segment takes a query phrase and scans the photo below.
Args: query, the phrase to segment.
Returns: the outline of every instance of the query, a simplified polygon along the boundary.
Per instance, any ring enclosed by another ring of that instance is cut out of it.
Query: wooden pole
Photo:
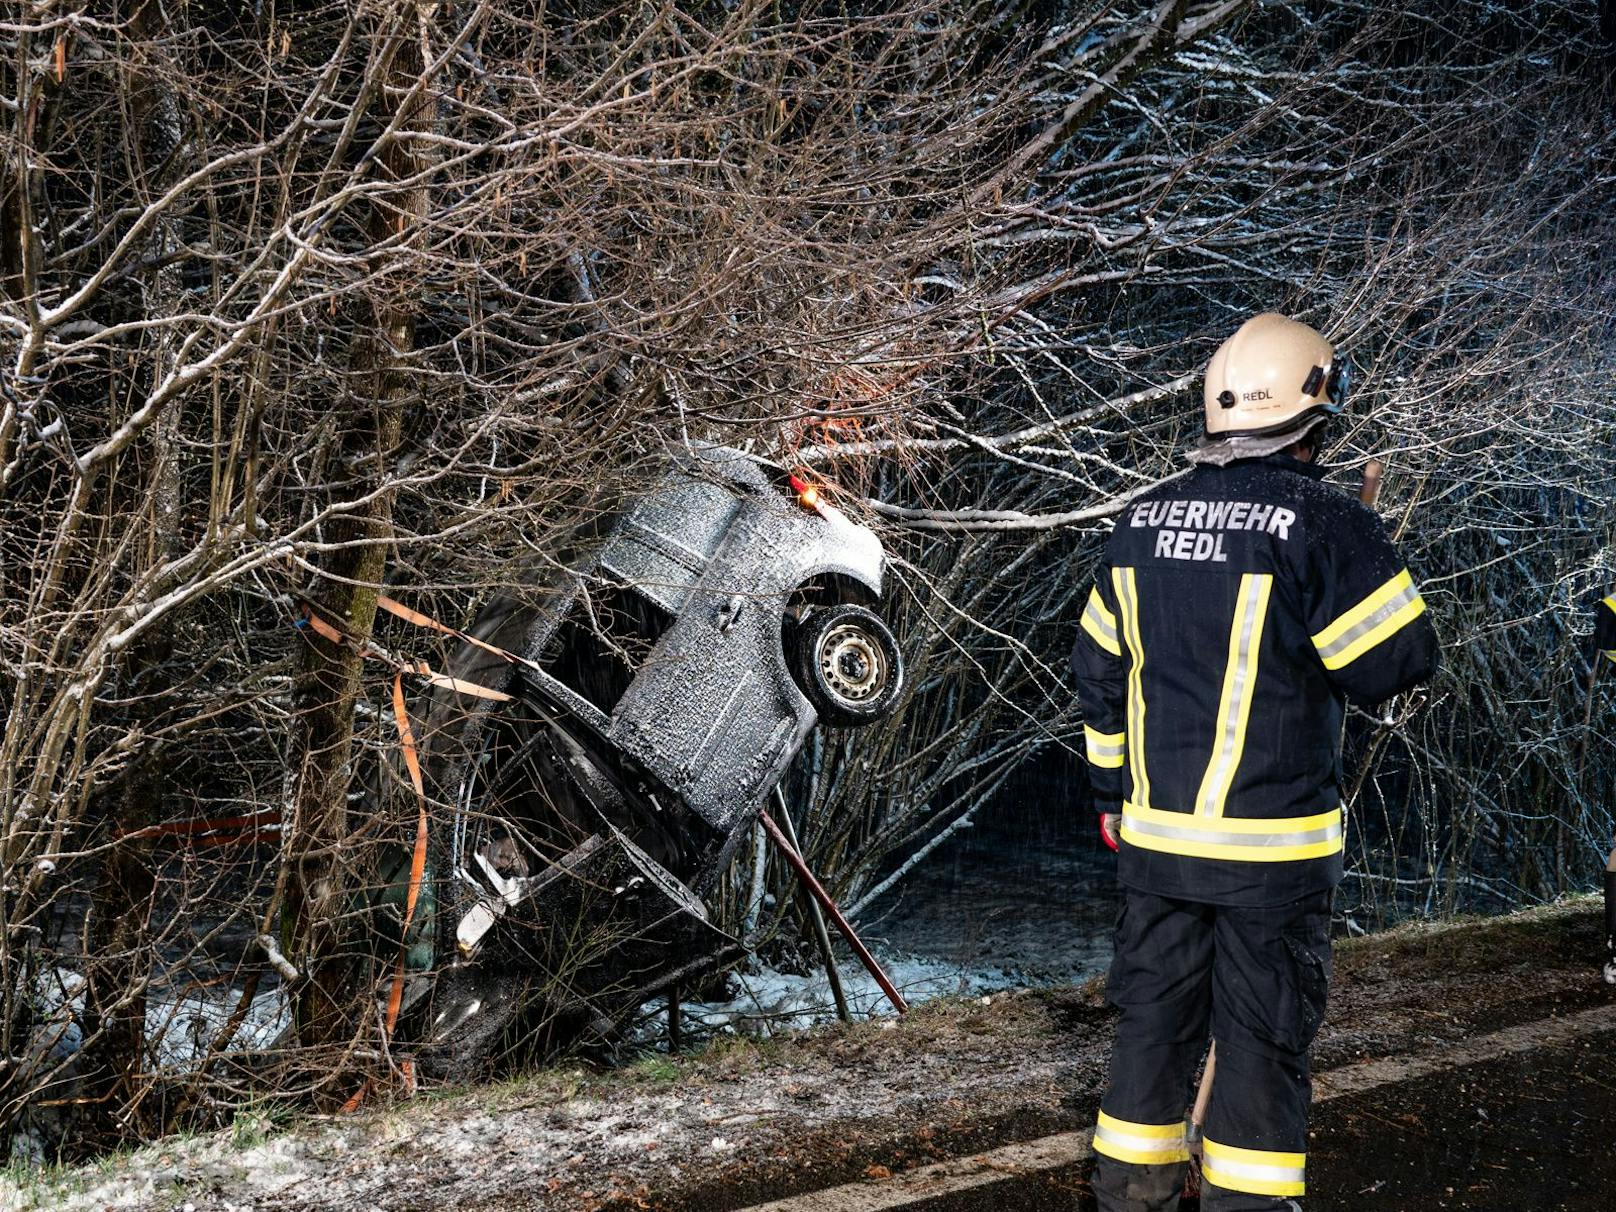
[[[1377,504],[1385,466],[1379,459],[1371,459],[1364,465],[1360,490],[1360,502],[1373,509]]]
[[[1214,1040],[1210,1045],[1191,1116],[1191,1123],[1195,1131],[1195,1138],[1199,1141],[1209,1105],[1214,1080],[1216,1059],[1216,1046]]]
[[[878,962],[859,938],[834,901],[810,871],[801,857],[766,811],[761,809],[759,818],[766,832],[807,889],[820,905],[900,1015],[906,1013],[908,1006]]]
[[[1216,1045],[1214,1040],[1210,1045],[1191,1115],[1191,1122],[1196,1139],[1199,1140],[1209,1106],[1215,1076],[1216,1060]],[[1369,508],[1374,508],[1377,504],[1384,473],[1384,465],[1379,459],[1371,459],[1364,466],[1359,496],[1360,501]]]

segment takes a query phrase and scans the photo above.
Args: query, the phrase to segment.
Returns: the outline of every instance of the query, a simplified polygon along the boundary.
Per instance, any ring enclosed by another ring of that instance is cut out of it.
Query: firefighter
[[[1120,908],[1107,996],[1122,1013],[1094,1139],[1097,1162],[1093,1184],[1102,1212],[1176,1209],[1189,1158],[1185,1116],[1193,1075],[1210,1039],[1217,1044],[1217,1069],[1202,1140],[1203,1207],[1211,1212],[1293,1208],[1304,1189],[1310,1046],[1324,1010],[1330,971],[1330,904],[1342,872],[1343,822],[1337,767],[1345,699],[1372,704],[1427,679],[1435,668],[1438,645],[1416,585],[1371,509],[1323,483],[1315,459],[1326,423],[1342,410],[1349,375],[1329,342],[1307,326],[1271,312],[1250,319],[1213,355],[1205,376],[1205,436],[1190,454],[1191,471],[1138,497],[1119,516],[1083,614],[1073,660],[1085,722],[1085,746],[1103,835],[1119,848]]]
[[[1602,973],[1604,981],[1608,984],[1616,985],[1616,849],[1613,849],[1607,861],[1603,884],[1605,937],[1605,955]],[[1616,664],[1616,592],[1597,604],[1594,633],[1595,665],[1590,671],[1590,707],[1592,702],[1592,689],[1601,657]]]

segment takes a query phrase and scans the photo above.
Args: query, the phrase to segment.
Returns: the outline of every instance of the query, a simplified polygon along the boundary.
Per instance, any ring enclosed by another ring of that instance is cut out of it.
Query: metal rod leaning
[[[824,915],[817,900],[805,891],[805,899],[815,940],[824,965],[827,979],[839,1019],[843,1022],[850,1022],[850,1013],[825,922]],[[776,785],[773,793],[781,815],[780,823],[792,848],[800,855],[801,847],[780,784]]]
[[[908,1006],[878,962],[859,938],[834,901],[808,868],[800,855],[790,843],[777,824],[765,809],[760,811],[759,818],[766,832],[813,897],[820,905],[900,1015],[906,1013]]]

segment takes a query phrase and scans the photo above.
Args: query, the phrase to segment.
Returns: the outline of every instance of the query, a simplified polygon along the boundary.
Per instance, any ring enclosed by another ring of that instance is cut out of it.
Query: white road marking
[[[1009,1177],[1033,1174],[1066,1166],[1090,1156],[1091,1128],[1004,1146],[982,1154],[937,1163],[898,1173],[891,1179],[858,1182],[753,1206],[741,1212],[873,1212],[904,1207],[922,1200],[1001,1182]]]
[[[1538,1020],[1484,1035],[1449,1043],[1415,1055],[1377,1059],[1354,1065],[1341,1066],[1314,1076],[1315,1101],[1322,1101],[1446,1071],[1470,1064],[1568,1043],[1594,1032],[1616,1028],[1616,1004],[1609,1004],[1568,1015]]]
[[[1092,1129],[1055,1134],[901,1172],[886,1180],[865,1180],[751,1206],[740,1212],[885,1212],[929,1199],[1076,1164],[1091,1156]],[[1448,1071],[1466,1065],[1569,1043],[1588,1034],[1616,1029],[1616,1003],[1564,1016],[1540,1020],[1442,1046],[1414,1056],[1378,1059],[1340,1067],[1314,1075],[1315,1103]]]

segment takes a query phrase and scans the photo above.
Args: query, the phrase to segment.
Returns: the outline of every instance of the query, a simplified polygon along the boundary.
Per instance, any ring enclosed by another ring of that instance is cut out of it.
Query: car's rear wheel
[[[793,648],[794,670],[801,686],[824,724],[843,727],[868,725],[890,716],[902,692],[903,674],[901,653],[891,631],[879,616],[862,606],[842,604],[809,612],[798,624]]]

